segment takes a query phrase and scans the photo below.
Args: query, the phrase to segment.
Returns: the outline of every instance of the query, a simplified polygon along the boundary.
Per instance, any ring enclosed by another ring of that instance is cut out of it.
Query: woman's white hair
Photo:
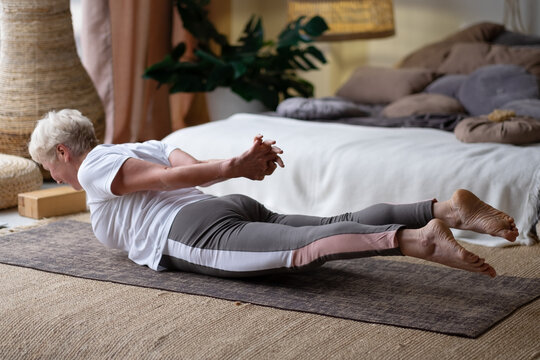
[[[74,156],[79,156],[90,150],[98,144],[93,125],[91,121],[86,117],[82,115],[80,111],[71,109],[65,109],[57,112],[53,111],[47,113],[43,119],[39,120],[32,134],[28,148],[31,156],[34,161],[41,163],[44,161],[53,162],[57,160],[56,147],[58,144],[62,144],[69,148]]]

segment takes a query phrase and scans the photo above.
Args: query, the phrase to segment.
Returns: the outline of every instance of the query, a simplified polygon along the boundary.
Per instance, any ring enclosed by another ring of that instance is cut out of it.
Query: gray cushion
[[[540,36],[531,35],[514,32],[506,30],[504,31],[494,39],[493,39],[492,43],[501,45],[514,46],[540,46]]]
[[[489,65],[478,69],[469,75],[460,88],[458,92],[458,98],[468,112],[474,116],[488,114],[497,108],[501,108],[505,104],[513,100],[532,98],[539,98],[539,93],[538,84],[535,76],[530,74],[522,67],[515,65]]]
[[[520,100],[515,100],[505,104],[500,108],[508,110],[512,110],[518,115],[525,116],[529,116],[540,120],[540,99],[522,99]]]
[[[291,118],[308,120],[319,119],[332,119],[365,116],[369,114],[361,106],[349,101],[335,97],[322,98],[318,99],[310,98],[295,97],[286,99],[279,104],[276,110],[278,115]]]
[[[422,93],[420,94],[415,94],[403,97],[384,108],[381,114],[386,117],[392,118],[395,117],[402,117],[414,115],[433,114],[452,114],[461,113],[465,110],[457,100],[447,96],[439,94],[434,94]]]
[[[428,93],[435,93],[445,95],[450,97],[457,98],[457,93],[460,87],[467,77],[467,75],[446,75],[434,81],[429,85],[428,85],[424,91]]]

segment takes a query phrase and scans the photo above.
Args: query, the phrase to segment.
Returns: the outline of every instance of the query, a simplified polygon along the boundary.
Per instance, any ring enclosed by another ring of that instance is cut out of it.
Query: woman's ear
[[[69,151],[67,147],[63,144],[60,144],[56,145],[56,154],[58,159],[63,161],[66,162],[69,160]]]

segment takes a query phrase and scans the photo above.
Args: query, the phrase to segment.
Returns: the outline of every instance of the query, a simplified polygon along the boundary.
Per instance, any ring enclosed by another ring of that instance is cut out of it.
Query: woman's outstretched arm
[[[134,158],[130,158],[124,162],[112,183],[111,189],[114,194],[121,195],[144,190],[169,190],[197,186],[202,186],[232,178],[245,177],[254,180],[263,180],[265,176],[272,174],[278,165],[284,167],[283,161],[280,156],[282,150],[275,146],[275,141],[268,140],[262,141],[262,135],[257,135],[250,149],[239,156],[228,159],[220,160],[200,161],[180,150],[173,151],[170,156],[171,166],[166,166]]]

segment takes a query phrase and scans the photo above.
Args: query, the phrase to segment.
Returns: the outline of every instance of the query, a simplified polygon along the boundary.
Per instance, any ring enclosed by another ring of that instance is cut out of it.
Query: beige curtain
[[[182,128],[186,126],[193,125],[209,121],[204,94],[198,93],[178,93],[170,95],[171,121],[172,129],[174,130]],[[181,60],[189,61],[194,59],[193,50],[196,45],[196,41],[188,32],[184,31],[181,19],[177,11],[173,10],[173,26],[174,30],[172,36],[172,43],[177,44],[182,41],[186,43],[187,47],[186,52]]]
[[[111,37],[106,35],[111,33],[110,27],[108,3],[105,1],[99,1],[83,0],[81,4],[83,15],[80,34],[82,62],[88,73],[93,81],[99,96],[104,106],[106,127],[104,143],[112,143],[112,131],[113,127],[112,123],[114,114],[113,99],[112,72]]]
[[[186,41],[189,47],[194,47],[194,41],[184,29],[171,0],[82,0],[83,19],[81,33],[82,60],[94,83],[103,102],[106,114],[106,143],[117,143],[161,139],[172,131],[186,126],[198,124],[208,121],[208,117],[204,95],[188,93],[169,95],[167,86],[163,86],[158,89],[156,81],[142,79],[142,74],[145,68],[162,59],[179,41]],[[217,20],[216,25],[220,30],[229,28],[230,1],[214,1],[209,10],[212,18]],[[188,52],[187,57],[194,56]]]

